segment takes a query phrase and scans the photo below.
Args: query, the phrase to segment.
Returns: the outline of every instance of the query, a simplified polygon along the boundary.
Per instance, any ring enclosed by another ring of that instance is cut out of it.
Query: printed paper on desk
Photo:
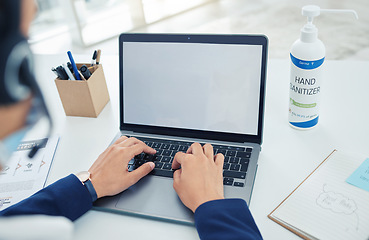
[[[55,137],[49,138],[44,146],[40,146],[40,148],[36,155],[31,159],[28,158],[28,154],[34,144],[38,144],[43,141],[35,140],[22,142],[18,147],[17,151],[13,153],[11,158],[8,163],[0,173],[0,211],[30,196],[43,188],[45,184],[59,139],[56,135]]]
[[[359,167],[359,168],[354,171],[354,173],[345,181],[355,186],[365,190],[369,192],[369,158],[367,158]]]
[[[367,240],[369,236],[369,193],[351,185],[345,181],[352,173],[363,161],[366,157],[347,155],[337,151],[334,151],[308,178],[269,215],[271,219],[306,239],[333,239],[337,240],[358,239]]]

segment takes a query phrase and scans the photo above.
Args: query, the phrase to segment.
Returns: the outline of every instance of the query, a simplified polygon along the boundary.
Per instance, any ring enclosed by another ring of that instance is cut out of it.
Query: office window
[[[123,32],[127,32],[135,29],[175,15],[187,10],[200,6],[205,3],[215,0],[139,0],[41,0],[37,0],[39,11],[31,29],[31,41],[38,41],[61,33],[69,30],[74,42],[78,42],[81,46],[88,46],[104,40],[118,35]]]
[[[30,30],[30,41],[32,42],[42,40],[56,35],[64,32],[68,31],[68,27],[65,21],[65,17],[64,12],[60,5],[60,1],[50,0],[35,0],[38,7],[38,11],[32,23]]]
[[[195,7],[207,2],[209,2],[209,0],[187,0],[183,1],[175,0],[142,0],[143,6],[143,10],[145,15],[146,23],[149,24],[164,18],[172,16],[179,13]]]

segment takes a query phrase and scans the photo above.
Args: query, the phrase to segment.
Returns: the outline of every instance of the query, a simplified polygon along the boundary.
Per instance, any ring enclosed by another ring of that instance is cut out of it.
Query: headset
[[[47,138],[50,136],[52,128],[52,120],[48,111],[42,94],[34,76],[33,56],[26,38],[20,33],[20,22],[21,0],[1,0],[0,3],[0,105],[11,105],[26,99],[32,96],[34,105],[36,105],[37,111],[44,116],[46,116],[49,122],[49,128]],[[37,144],[29,153],[29,157],[31,158],[35,155],[39,148]]]

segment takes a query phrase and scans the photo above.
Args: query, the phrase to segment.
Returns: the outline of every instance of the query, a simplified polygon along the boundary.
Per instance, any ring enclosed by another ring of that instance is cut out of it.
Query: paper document
[[[302,237],[306,239],[326,239],[343,240],[352,239],[365,240],[369,239],[369,192],[365,191],[346,182],[346,180],[364,161],[366,157],[348,155],[335,150],[325,161],[280,204],[268,217]]]
[[[15,204],[42,189],[45,185],[55,152],[59,140],[59,136],[48,138],[44,145],[40,147],[36,155],[32,159],[28,158],[28,154],[35,144],[41,144],[42,140],[25,141],[21,143],[11,157],[11,158],[7,164],[0,173],[0,211],[10,206]]]

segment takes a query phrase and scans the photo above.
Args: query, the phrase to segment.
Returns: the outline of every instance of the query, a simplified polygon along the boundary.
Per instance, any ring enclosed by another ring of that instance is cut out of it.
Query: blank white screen
[[[182,43],[162,43],[124,42],[123,47],[123,86],[124,122],[133,124],[168,127],[245,134],[257,135],[258,122],[262,51],[262,46],[254,45]]]

